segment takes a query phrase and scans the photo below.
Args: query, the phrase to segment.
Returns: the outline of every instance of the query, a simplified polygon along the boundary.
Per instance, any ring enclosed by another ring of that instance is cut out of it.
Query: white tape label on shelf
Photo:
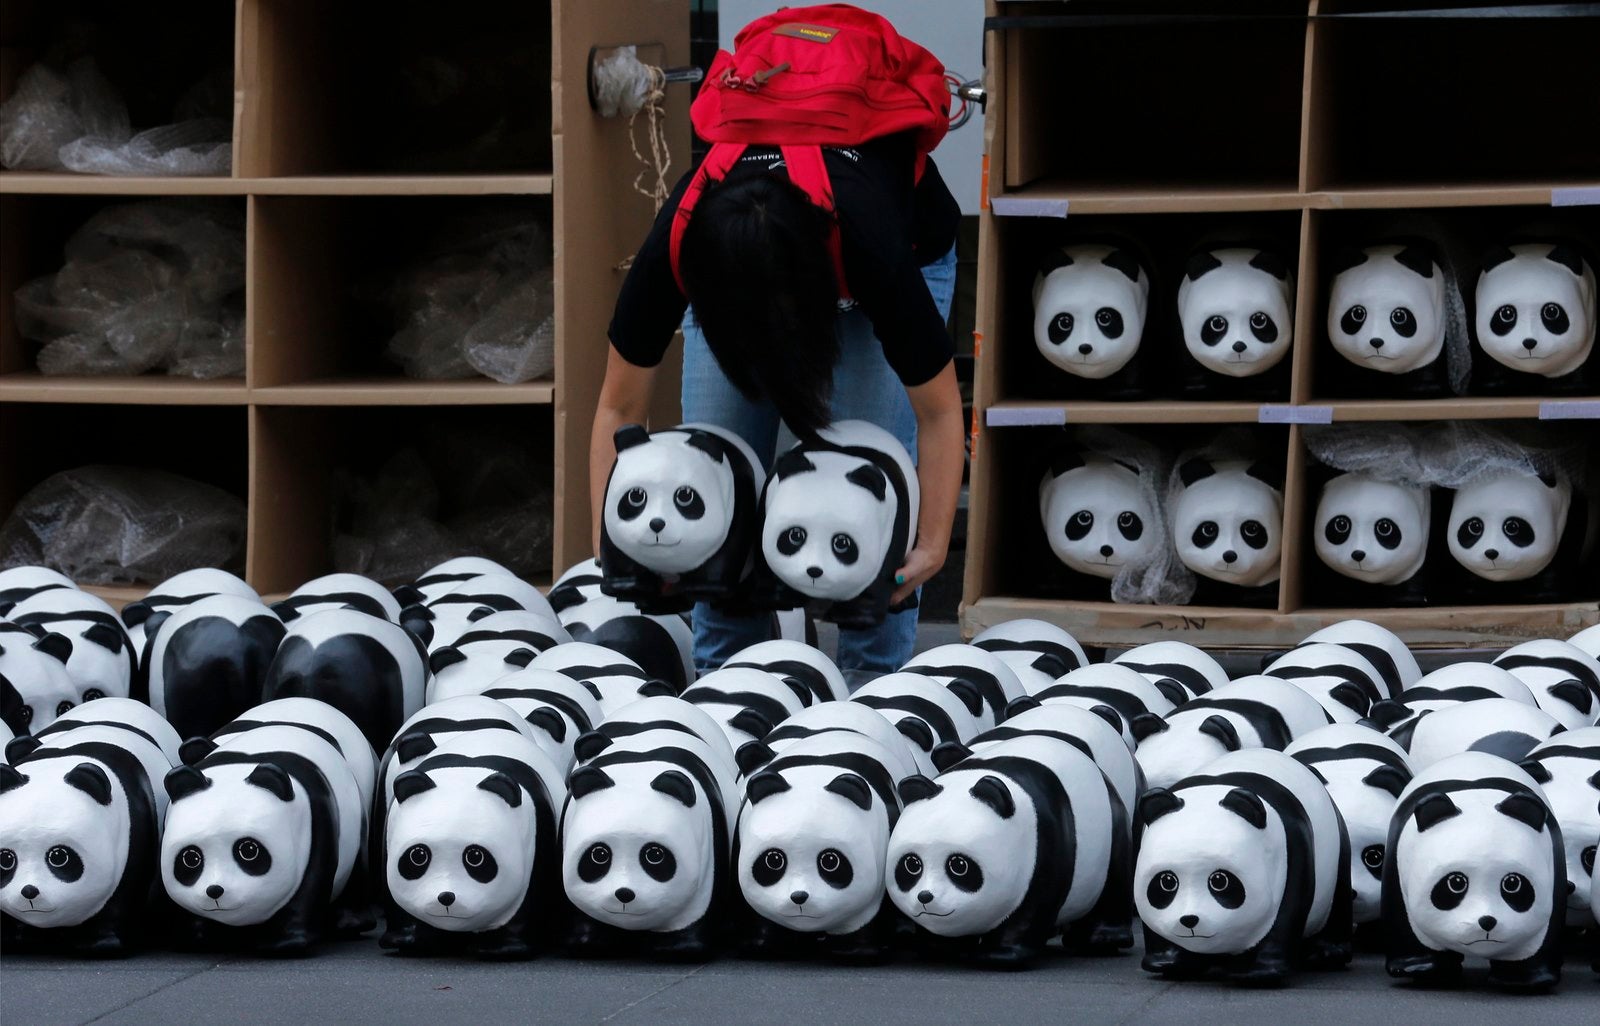
[[[1587,420],[1600,419],[1600,400],[1553,400],[1540,402],[1539,420]]]
[[[1331,406],[1321,406],[1282,404],[1269,404],[1258,407],[1258,424],[1269,424],[1327,425],[1333,423],[1333,410]]]
[[[985,413],[985,421],[988,427],[1044,426],[1061,426],[1067,423],[1066,409],[1059,407],[1033,407],[989,408]]]
[[[1558,207],[1600,205],[1600,185],[1594,186],[1553,188],[1551,192],[1551,206]]]
[[[1068,216],[1069,200],[1065,198],[1045,198],[1018,196],[998,196],[991,199],[990,206],[995,216],[1012,217],[1056,218],[1064,219]]]

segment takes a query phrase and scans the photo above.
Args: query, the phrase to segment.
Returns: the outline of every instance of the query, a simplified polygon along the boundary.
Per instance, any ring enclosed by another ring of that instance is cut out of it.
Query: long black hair
[[[835,322],[840,289],[828,243],[833,216],[811,202],[799,187],[772,175],[757,175],[709,184],[694,209],[681,244],[680,269],[686,293],[711,352],[730,381],[748,398],[769,400],[796,435],[807,439],[829,424],[833,373],[840,354]]]

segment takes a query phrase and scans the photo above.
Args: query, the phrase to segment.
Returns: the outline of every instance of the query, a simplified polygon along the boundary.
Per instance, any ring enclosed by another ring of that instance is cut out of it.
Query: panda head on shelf
[[[1572,499],[1571,484],[1553,475],[1538,475],[1527,471],[1507,470],[1484,475],[1455,491],[1449,520],[1448,547],[1455,560],[1474,575],[1492,581],[1520,581],[1539,575],[1553,562],[1565,530]]]
[[[1516,371],[1548,377],[1567,375],[1583,365],[1593,349],[1596,332],[1596,277],[1594,269],[1573,246],[1559,244],[1535,243],[1497,247],[1485,257],[1474,297],[1476,343],[1495,361]]]
[[[1222,582],[1249,588],[1269,584],[1279,578],[1282,538],[1283,500],[1280,475],[1263,463],[1240,460],[1212,461],[1198,457],[1183,462],[1178,471],[1183,487],[1173,509],[1172,526],[1174,542],[1182,563],[1195,573]]]
[[[1054,455],[1040,486],[1041,517],[1049,546],[1058,559],[1074,571],[1101,578],[1114,578],[1124,565],[1144,563],[1153,558],[1162,543],[1157,519],[1145,489],[1141,487],[1138,469],[1131,464],[1101,456],[1064,449]]]
[[[637,425],[625,425],[615,433],[617,456],[606,487],[603,522],[608,539],[627,557],[659,574],[682,574],[699,568],[720,551],[729,534],[736,505],[736,478],[724,444],[703,430],[685,427],[651,433]]]
[[[1347,473],[1333,478],[1324,486],[1316,513],[1314,531],[1315,550],[1323,563],[1340,574],[1365,583],[1389,585],[1407,581],[1420,570],[1428,551],[1431,501],[1429,489],[1383,481],[1365,474]]]
[[[1035,342],[1041,354],[1054,365],[1081,378],[1102,379],[1119,371],[1135,357],[1140,347],[1148,310],[1151,277],[1131,251],[1107,245],[1094,244],[1065,247],[1053,253],[1039,273],[1033,289]]]
[[[1379,245],[1350,251],[1338,257],[1330,290],[1327,330],[1334,349],[1353,364],[1375,371],[1397,375],[1432,364],[1442,352],[1445,338],[1445,276],[1429,247],[1415,243]]]
[[[1237,378],[1262,374],[1276,366],[1290,351],[1293,333],[1293,275],[1287,262],[1276,253],[1252,248],[1227,248],[1199,252],[1191,257],[1178,291],[1178,310],[1186,349],[1203,368],[1220,375]]]

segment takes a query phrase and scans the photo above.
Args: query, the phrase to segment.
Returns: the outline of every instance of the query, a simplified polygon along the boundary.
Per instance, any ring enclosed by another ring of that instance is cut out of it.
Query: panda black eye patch
[[[174,878],[183,886],[193,886],[198,879],[204,866],[204,854],[198,847],[190,845],[183,848],[174,856],[173,869]]]
[[[1154,875],[1147,886],[1146,898],[1151,906],[1158,909],[1165,909],[1172,903],[1179,889],[1180,881],[1176,874],[1169,870],[1160,872]]]
[[[1353,526],[1349,517],[1341,514],[1333,517],[1326,524],[1324,530],[1324,536],[1328,542],[1334,545],[1343,545],[1348,539]]]
[[[1264,525],[1254,520],[1246,520],[1241,525],[1240,530],[1241,536],[1247,545],[1258,550],[1264,549],[1268,542],[1268,532]]]
[[[1210,874],[1207,881],[1207,887],[1214,900],[1223,907],[1229,909],[1237,909],[1244,903],[1246,896],[1244,885],[1235,875],[1226,870],[1218,869]]]
[[[1517,323],[1518,313],[1514,306],[1507,304],[1499,307],[1492,316],[1490,324],[1491,330],[1496,336],[1504,336],[1510,333]]]
[[[671,850],[658,843],[650,842],[641,847],[639,858],[641,866],[648,875],[657,881],[664,883],[672,879],[676,871],[676,860]]]
[[[1397,334],[1405,338],[1414,337],[1419,327],[1416,318],[1408,308],[1398,307],[1391,312],[1390,319],[1391,325]]]
[[[964,855],[957,853],[947,857],[945,868],[946,875],[957,888],[968,893],[974,893],[982,887],[984,878],[981,868],[977,862]]]
[[[1204,521],[1195,528],[1191,539],[1193,544],[1198,548],[1205,549],[1215,542],[1219,535],[1219,529],[1217,523],[1213,521]]]
[[[1541,321],[1546,329],[1553,334],[1559,335],[1566,333],[1570,326],[1570,321],[1566,312],[1562,306],[1553,302],[1544,304],[1541,310]]]
[[[1094,521],[1093,513],[1088,510],[1080,510],[1067,520],[1064,531],[1069,541],[1078,541],[1086,537],[1093,525]]]
[[[1380,844],[1373,844],[1364,848],[1361,855],[1363,867],[1376,879],[1381,879],[1385,856],[1385,846]]]
[[[1533,905],[1535,898],[1534,887],[1522,874],[1512,873],[1503,877],[1500,884],[1500,895],[1508,906],[1520,913],[1527,912]]]
[[[896,863],[895,872],[895,880],[896,884],[902,892],[909,892],[916,884],[923,872],[923,863],[918,855],[912,853],[906,855]]]
[[[1270,316],[1261,311],[1257,311],[1249,318],[1249,324],[1252,335],[1263,344],[1270,344],[1276,341],[1279,335],[1277,326]]]
[[[1380,518],[1374,526],[1374,533],[1380,545],[1385,549],[1394,550],[1400,546],[1402,539],[1402,531],[1394,521],[1388,518]]]
[[[859,557],[859,550],[857,544],[849,535],[842,533],[835,533],[830,542],[830,547],[835,557],[841,564],[850,565],[855,563]]]
[[[1124,322],[1120,313],[1115,309],[1108,307],[1103,307],[1097,311],[1095,320],[1097,328],[1104,337],[1111,339],[1119,338],[1124,332]]]
[[[1460,872],[1450,872],[1437,881],[1430,894],[1431,903],[1440,911],[1449,911],[1459,906],[1464,898],[1469,888],[1468,878]]]
[[[1143,524],[1141,518],[1132,511],[1125,511],[1118,515],[1117,526],[1120,534],[1128,541],[1137,541],[1143,534]]]
[[[611,849],[603,842],[591,846],[580,859],[577,871],[580,879],[586,883],[593,883],[601,879],[608,873],[612,859]]]
[[[848,859],[840,852],[835,849],[826,849],[818,855],[817,865],[819,873],[824,881],[834,888],[842,890],[847,888],[853,880],[853,868]]]
[[[1457,540],[1463,549],[1470,549],[1475,546],[1483,534],[1484,528],[1483,522],[1480,518],[1472,517],[1463,522],[1457,530]]]
[[[498,865],[491,852],[479,845],[469,845],[463,850],[462,859],[463,865],[470,877],[480,884],[489,884],[498,874]]]
[[[1367,312],[1364,306],[1358,304],[1351,307],[1342,315],[1339,323],[1342,331],[1348,335],[1356,335],[1361,331],[1367,316]]]
[[[1052,344],[1062,344],[1070,337],[1074,326],[1074,317],[1069,313],[1064,312],[1056,315],[1050,322],[1047,329],[1047,336]]]
[[[396,864],[397,871],[404,880],[415,880],[421,878],[427,871],[431,862],[431,849],[425,844],[414,844],[401,853]]]
[[[1509,517],[1502,523],[1502,530],[1508,540],[1520,548],[1528,548],[1535,540],[1535,533],[1532,527],[1527,521],[1517,517]]]
[[[779,536],[777,542],[777,547],[780,553],[785,556],[794,556],[804,545],[808,536],[804,528],[796,526],[783,531]]]
[[[752,877],[760,886],[771,887],[780,881],[785,874],[787,866],[787,855],[780,849],[773,848],[766,850],[755,856],[751,866]]]
[[[75,850],[65,845],[55,845],[46,850],[46,864],[53,876],[65,883],[70,883],[79,879],[84,871],[83,861]]]
[[[13,877],[17,863],[15,852],[11,849],[0,849],[0,887],[8,885]]]
[[[258,876],[266,875],[271,869],[272,859],[269,851],[255,839],[246,837],[239,840],[233,847],[233,857],[237,865],[249,875]]]
[[[674,492],[674,505],[684,518],[690,520],[698,520],[704,516],[706,508],[703,500],[696,490],[688,486],[681,486]]]
[[[1207,346],[1216,346],[1222,341],[1228,330],[1228,320],[1220,315],[1214,315],[1205,321],[1201,330],[1201,341]]]
[[[619,500],[616,507],[619,518],[625,521],[636,519],[642,512],[647,504],[648,496],[644,489],[638,488],[632,488],[623,494]]]

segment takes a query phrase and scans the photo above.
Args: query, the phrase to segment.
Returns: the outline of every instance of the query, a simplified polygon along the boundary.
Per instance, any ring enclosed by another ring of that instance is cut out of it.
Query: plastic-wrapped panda
[[[729,659],[724,668],[754,667],[802,683],[811,693],[813,703],[841,701],[851,697],[846,681],[834,662],[814,646],[787,639],[774,639],[747,647]]]
[[[1201,696],[1229,682],[1229,675],[1215,659],[1197,646],[1175,641],[1157,641],[1134,647],[1111,661],[1115,664],[1130,668],[1140,673],[1157,686],[1176,704]],[[1181,694],[1173,689],[1181,689]]]
[[[1157,730],[1178,703],[1188,699],[1182,687],[1172,680],[1158,685],[1133,668],[1112,663],[1081,667],[1064,675],[1052,685],[1032,693],[1031,697],[1047,705],[1061,703],[1088,709],[1105,706],[1115,710],[1119,717],[1124,742],[1131,752],[1138,744],[1135,730],[1149,732]]]
[[[1298,647],[1272,661],[1263,671],[1267,675],[1290,681],[1316,699],[1336,722],[1354,722],[1366,717],[1372,705],[1389,697],[1382,675],[1364,656],[1352,649],[1329,643],[1315,643]]]
[[[301,617],[329,609],[349,608],[396,623],[400,620],[401,606],[392,593],[370,579],[354,573],[334,573],[311,580],[298,587],[286,598],[271,605],[274,611],[286,625]]]
[[[1595,383],[1593,355],[1597,321],[1596,274],[1590,261],[1573,245],[1545,241],[1499,246],[1485,255],[1473,298],[1473,342],[1476,353],[1488,359],[1475,359],[1472,387],[1474,394],[1590,394]]]
[[[736,752],[746,742],[764,739],[774,726],[812,703],[812,693],[798,681],[779,677],[762,669],[726,667],[706,675],[683,692],[681,698],[708,713],[726,735],[732,750]]]
[[[804,607],[811,616],[852,628],[874,627],[888,614],[897,572],[915,542],[921,492],[912,457],[892,434],[866,421],[844,420],[821,430],[816,441],[800,443],[778,458],[761,496],[760,559],[765,572],[775,578],[774,604],[783,608]],[[915,605],[913,597],[897,608]]]
[[[1406,645],[1391,631],[1367,621],[1353,619],[1341,621],[1310,634],[1302,641],[1302,645],[1321,643],[1337,644],[1358,652],[1382,674],[1389,698],[1398,697],[1404,689],[1416,683],[1423,676],[1415,658]]]
[[[1584,544],[1588,529],[1588,504],[1565,478],[1509,469],[1482,475],[1453,491],[1448,523],[1447,545],[1458,568],[1455,584],[1464,600],[1533,603],[1566,601],[1580,588]]]
[[[1559,982],[1563,949],[1565,858],[1560,828],[1537,782],[1517,765],[1485,752],[1461,752],[1418,773],[1400,797],[1389,829],[1382,893],[1382,915],[1388,947],[1386,966],[1390,976],[1434,985],[1458,977],[1465,955],[1489,959],[1489,983],[1511,991],[1544,991]]]
[[[147,666],[150,705],[170,722],[182,737],[206,736],[261,701],[266,674],[286,630],[278,617],[258,601],[237,595],[217,594],[199,600],[170,614],[154,613],[145,623],[147,634],[154,633],[148,649]]]
[[[1484,699],[1502,698],[1537,708],[1537,703],[1530,689],[1508,671],[1488,663],[1460,662],[1441,667],[1420,678],[1394,699],[1375,703],[1368,716],[1404,747],[1409,747],[1412,734],[1420,718],[1434,711]]]
[[[1486,752],[1519,763],[1539,744],[1564,729],[1560,722],[1537,706],[1500,698],[1486,698],[1458,704],[1431,712],[1417,720],[1409,737],[1403,741],[1413,767],[1420,771],[1449,756],[1466,751]]]
[[[696,600],[720,602],[732,599],[743,584],[759,528],[758,496],[762,464],[747,443],[732,432],[707,424],[687,424],[653,433],[638,425],[621,426],[614,436],[617,458],[609,475],[604,499],[600,551],[605,593],[636,603],[645,613],[685,612]]]
[[[1076,574],[1107,580],[1115,579],[1127,566],[1139,566],[1153,561],[1166,543],[1160,519],[1140,483],[1139,469],[1131,464],[1096,455],[1061,449],[1055,453],[1039,485],[1040,517],[1047,543],[1058,560]]]
[[[1197,456],[1183,462],[1176,472],[1182,486],[1172,510],[1172,535],[1180,560],[1201,579],[1193,601],[1197,604],[1233,606],[1275,606],[1282,553],[1283,503],[1281,471],[1258,461],[1230,460],[1215,462]]]
[[[76,584],[71,579],[56,571],[45,567],[24,565],[0,570],[0,618],[8,618],[12,608],[19,602],[47,590],[58,589],[76,589]]]
[[[1072,394],[1117,400],[1147,398],[1152,384],[1151,363],[1138,357],[1149,312],[1151,275],[1139,257],[1129,248],[1099,243],[1066,246],[1052,252],[1041,267],[1033,287],[1033,333],[1036,346],[1045,359],[1071,376],[1062,385]],[[1092,383],[1073,386],[1074,379]]]
[[[1038,619],[1013,619],[986,629],[973,639],[973,646],[996,655],[1016,672],[1026,691],[1031,694],[1066,674],[1089,664],[1090,660],[1082,647],[1069,632],[1053,624]],[[1023,678],[1031,675],[1031,682]]]
[[[1292,348],[1294,325],[1294,278],[1288,262],[1270,250],[1236,247],[1197,252],[1189,260],[1178,291],[1177,303],[1185,349],[1181,394],[1196,398],[1269,399],[1286,397],[1289,365],[1284,359]]]
[[[1433,519],[1431,490],[1381,480],[1365,474],[1339,474],[1324,484],[1313,521],[1314,547],[1320,563],[1332,573],[1323,574],[1317,585],[1318,600],[1337,605],[1370,606],[1402,606],[1426,603],[1430,589],[1427,568]]]
[[[8,621],[0,621],[0,717],[12,734],[20,736],[44,728],[79,702],[81,693],[66,669],[72,648],[70,639],[58,634],[48,634],[40,637]]]
[[[1339,395],[1417,398],[1441,397],[1451,393],[1446,353],[1445,274],[1431,245],[1420,241],[1402,243],[1386,243],[1340,253],[1333,260],[1326,329],[1332,348],[1344,361],[1330,367],[1330,384]]]
[[[137,664],[137,657],[112,607],[97,597],[77,590],[49,589],[18,602],[10,612],[10,620],[36,634],[57,633],[72,641],[72,650],[66,661],[67,671],[79,688],[79,703],[105,697],[129,697]]]
[[[1299,737],[1331,722],[1327,713],[1316,699],[1291,683],[1268,675],[1245,676],[1175,708],[1164,720],[1151,714],[1134,720],[1133,731],[1140,745],[1135,753],[1151,787],[1169,787],[1223,755],[1243,749],[1263,748],[1281,751]]]
[[[1553,716],[1569,729],[1591,726],[1600,721],[1600,661],[1571,643],[1549,639],[1524,642],[1509,649],[1494,660],[1494,665],[1506,670],[1528,686],[1541,709]]]
[[[1133,879],[1134,900],[1146,933],[1144,969],[1164,976],[1185,977],[1217,969],[1236,982],[1258,985],[1283,983],[1295,967],[1340,968],[1351,960],[1352,894],[1347,867],[1350,845],[1340,813],[1318,777],[1291,757],[1276,751],[1250,750],[1227,753],[1195,774],[1145,793],[1139,805],[1140,836]]]
[[[1591,726],[1567,731],[1550,738],[1533,749],[1520,765],[1540,786],[1561,828],[1565,851],[1567,881],[1572,885],[1565,897],[1565,920],[1569,927],[1580,928],[1593,926],[1595,920],[1592,899],[1597,847],[1600,842],[1600,727]]]
[[[995,655],[973,645],[949,644],[927,650],[916,656],[902,668],[902,672],[912,672],[931,677],[947,685],[961,680],[975,687],[982,700],[980,707],[971,709],[981,729],[990,729],[1003,720],[1008,704],[1026,694],[1020,682],[1007,664]]]

